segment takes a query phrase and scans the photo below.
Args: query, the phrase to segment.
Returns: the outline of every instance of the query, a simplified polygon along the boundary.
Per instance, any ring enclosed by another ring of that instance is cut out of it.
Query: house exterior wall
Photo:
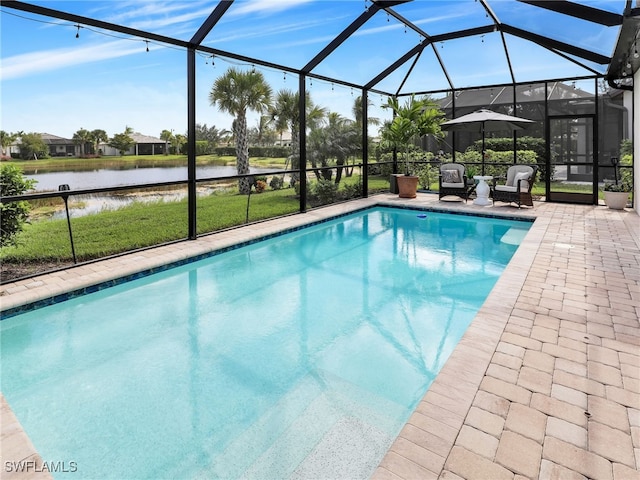
[[[140,143],[133,146],[125,152],[125,155],[159,155],[165,153],[165,143]],[[120,151],[106,144],[100,144],[100,150],[102,151],[102,155],[109,156],[120,156]]]

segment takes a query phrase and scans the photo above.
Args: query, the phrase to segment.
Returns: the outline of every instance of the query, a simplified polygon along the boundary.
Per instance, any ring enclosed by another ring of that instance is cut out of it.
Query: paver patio
[[[519,209],[501,204],[489,208],[458,202],[438,202],[437,195],[421,194],[415,200],[402,200],[392,195],[381,195],[201,238],[192,242],[183,242],[0,286],[2,309],[6,309],[253,238],[373,204],[410,205],[496,214],[536,216],[536,221],[459,344],[374,473],[373,479],[567,479],[640,479],[640,229],[640,217],[632,210],[616,211],[600,206],[536,203],[534,209]],[[47,474],[6,472],[4,460],[38,459],[36,452],[3,400],[2,411],[2,478],[41,478]]]

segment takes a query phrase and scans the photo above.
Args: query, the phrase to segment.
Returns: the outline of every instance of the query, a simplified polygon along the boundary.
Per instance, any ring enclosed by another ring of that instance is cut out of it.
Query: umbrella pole
[[[481,125],[482,125],[482,150],[481,154],[482,158],[482,167],[481,169],[483,177],[485,174],[485,122],[483,121]]]

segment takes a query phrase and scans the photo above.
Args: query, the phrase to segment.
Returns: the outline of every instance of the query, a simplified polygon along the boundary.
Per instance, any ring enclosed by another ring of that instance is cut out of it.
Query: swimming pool
[[[286,478],[335,477],[368,478],[451,352],[512,255],[529,224],[524,222],[385,208],[377,208],[347,216],[1,321],[2,339],[2,386],[5,395],[44,460],[75,462],[81,478]]]

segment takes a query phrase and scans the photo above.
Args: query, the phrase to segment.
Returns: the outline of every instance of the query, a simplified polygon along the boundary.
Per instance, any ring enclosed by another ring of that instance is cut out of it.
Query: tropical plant
[[[11,146],[16,139],[21,135],[21,132],[17,133],[9,133],[3,130],[0,130],[0,145],[2,149],[1,156],[5,156],[7,152],[7,148]]]
[[[195,133],[196,141],[206,141],[211,152],[216,146],[221,143],[223,138],[231,132],[224,130],[218,130],[215,126],[209,127],[205,124],[201,124],[197,123],[195,126]]]
[[[25,201],[16,201],[12,202],[3,202],[0,206],[0,217],[2,220],[0,223],[0,247],[16,244],[16,236],[21,231],[28,218],[30,207],[29,203]],[[21,170],[16,166],[7,164],[3,164],[0,168],[0,196],[5,197],[20,195],[34,188],[37,180],[25,178]]]
[[[604,187],[604,191],[617,192],[631,192],[633,184],[633,173],[631,168],[625,168],[620,171],[619,166],[616,166],[615,177],[615,182],[613,183],[605,182]],[[632,154],[626,153],[620,160],[620,166],[626,166],[628,167],[632,165]]]
[[[250,138],[249,143],[255,146],[262,146],[273,145],[277,139],[277,134],[271,127],[273,123],[273,119],[271,115],[260,115],[257,122],[256,126],[249,130],[249,136]]]
[[[94,147],[94,154],[99,154],[100,148],[100,144],[108,142],[109,138],[105,130],[99,129],[95,129],[90,132],[90,137],[93,143]]]
[[[185,153],[183,150],[184,150],[184,146],[187,144],[188,140],[186,136],[181,134],[175,134],[173,137],[172,142],[172,146],[174,149],[176,154]]]
[[[288,128],[291,132],[292,150],[292,169],[296,170],[300,168],[300,113],[299,104],[300,98],[298,93],[283,89],[278,92],[276,98],[275,103],[271,111],[272,118],[275,122],[275,129],[278,133],[284,131]],[[306,123],[307,127],[312,130],[319,124],[326,114],[326,109],[314,105],[309,92],[305,92],[305,101]],[[294,173],[291,178],[292,186],[300,179],[298,174]]]
[[[354,120],[347,119],[332,111],[326,118],[326,124],[311,131],[309,137],[309,156],[313,167],[323,169],[314,171],[318,180],[322,178],[330,180],[332,176],[332,170],[329,165],[334,161],[337,166],[335,184],[340,183],[344,166],[348,158],[361,150],[361,131]]]
[[[169,155],[169,145],[172,143],[173,139],[173,132],[170,130],[164,129],[160,134],[159,138],[165,141],[165,155]]]
[[[363,107],[362,96],[358,96],[354,101],[354,104],[352,108],[352,113],[354,116],[356,124],[361,126],[363,123]],[[375,117],[367,117],[367,125],[380,125],[380,119]],[[373,102],[368,98],[367,105],[369,106],[373,106]]]
[[[394,115],[393,120],[384,124],[381,133],[381,141],[384,145],[399,149],[403,149],[405,154],[405,175],[410,175],[410,143],[428,134],[432,134],[437,138],[442,138],[442,132],[440,126],[444,117],[444,113],[430,97],[417,98],[412,94],[401,106],[397,97],[389,97],[387,104],[382,107],[393,109]]]
[[[93,139],[90,131],[83,128],[81,128],[73,134],[72,140],[74,144],[80,146],[82,156],[86,155],[86,144],[93,144]]]
[[[209,94],[210,106],[217,106],[219,110],[230,114],[235,117],[232,125],[235,138],[236,154],[236,168],[238,175],[245,175],[250,173],[247,133],[247,111],[251,110],[260,113],[268,111],[271,106],[272,91],[261,72],[254,70],[242,71],[231,66],[228,71],[216,80]],[[239,192],[246,195],[251,193],[251,185],[248,177],[244,177],[239,180]]]
[[[630,192],[632,191],[631,184],[622,181],[618,183],[605,183],[604,186],[604,191],[615,192]]]

